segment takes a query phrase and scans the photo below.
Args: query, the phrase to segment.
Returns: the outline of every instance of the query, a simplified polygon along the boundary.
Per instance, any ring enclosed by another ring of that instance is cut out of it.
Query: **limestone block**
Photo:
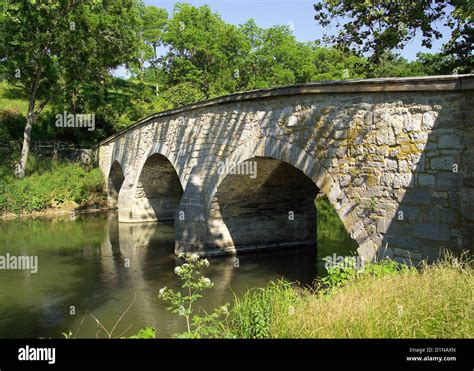
[[[421,130],[421,126],[422,120],[421,122],[421,117],[417,116],[412,116],[412,115],[408,113],[405,126],[404,127],[404,131],[406,132],[410,132],[417,131]]]
[[[438,115],[438,112],[425,112],[423,115],[422,124],[421,128],[424,130],[431,130],[434,126],[436,119]]]
[[[396,139],[393,130],[390,128],[382,128],[376,131],[376,143],[379,145],[395,145],[396,143]]]
[[[443,156],[439,156],[433,157],[430,161],[430,169],[433,170],[452,170],[453,168],[454,161],[454,157],[449,155],[445,155]]]
[[[377,246],[374,242],[369,240],[360,245],[357,251],[362,260],[366,262],[370,262],[373,261],[376,255],[377,250]]]
[[[449,134],[445,135],[439,136],[438,143],[439,148],[454,149],[458,150],[463,148],[462,138],[460,136],[453,134]]]
[[[434,186],[435,182],[435,176],[431,174],[427,174],[423,173],[422,174],[418,174],[418,185],[422,187],[430,187]]]
[[[298,118],[294,115],[293,115],[289,117],[287,122],[286,126],[291,127],[296,126],[298,122]]]
[[[398,165],[397,160],[387,159],[385,161],[385,166],[387,170],[392,171],[397,171],[398,169]]]
[[[435,189],[438,191],[448,191],[461,188],[463,183],[463,175],[459,173],[447,172],[440,172],[435,175]]]
[[[444,224],[426,223],[416,223],[413,227],[414,237],[428,239],[436,241],[449,241],[451,237],[451,231],[449,226]]]

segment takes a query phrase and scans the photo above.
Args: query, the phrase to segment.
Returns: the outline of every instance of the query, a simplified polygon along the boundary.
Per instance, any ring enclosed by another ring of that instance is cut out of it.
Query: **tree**
[[[153,81],[155,85],[156,96],[159,92],[159,84],[160,76],[158,50],[163,42],[162,38],[165,25],[166,25],[168,17],[168,12],[164,9],[153,6],[148,6],[144,8],[143,19],[143,28],[142,33],[146,47],[143,58],[150,64],[150,68],[144,68],[141,72],[140,77],[145,81]]]
[[[349,49],[361,53],[369,53],[372,61],[379,62],[384,53],[396,49],[401,49],[418,34],[421,34],[423,47],[431,48],[433,40],[441,38],[442,34],[437,28],[437,24],[442,23],[451,29],[452,33],[450,41],[444,45],[443,53],[455,56],[457,67],[461,70],[469,70],[473,67],[472,45],[474,38],[472,22],[472,2],[468,0],[422,0],[418,1],[406,0],[395,0],[391,1],[379,0],[358,1],[346,0],[323,0],[314,5],[316,13],[315,18],[323,27],[327,27],[335,21],[339,29],[336,35],[326,35],[324,39],[345,49]]]
[[[252,89],[303,83],[314,81],[355,78],[365,77],[365,66],[367,62],[364,58],[333,48],[321,47],[319,42],[302,43],[297,41],[288,26],[276,26],[266,29],[259,28],[252,19],[243,24],[239,27],[251,44],[251,51],[248,56],[242,78],[245,82],[245,89]]]
[[[366,59],[355,55],[351,53],[347,53],[336,48],[321,47],[318,43],[311,47],[313,48],[313,56],[312,58],[315,69],[310,81],[336,80],[343,80],[348,79],[363,78],[367,77],[367,69],[368,63]]]
[[[71,0],[57,2],[29,0],[21,1],[1,1],[2,11],[2,25],[0,31],[0,59],[2,63],[4,76],[9,83],[22,89],[29,103],[20,161],[16,168],[17,177],[24,177],[26,163],[28,156],[32,126],[47,104],[56,99],[63,99],[67,95],[75,103],[81,83],[95,81],[100,82],[110,70],[124,64],[135,62],[141,51],[143,43],[140,35],[143,6],[140,2],[132,0],[122,0],[114,1],[96,0],[88,2]]]
[[[150,46],[153,50],[153,55],[149,63],[156,69],[158,60],[157,57],[158,53],[158,49],[162,44],[162,39],[164,28],[166,24],[168,18],[168,14],[166,10],[161,8],[158,8],[154,6],[148,6],[144,8],[143,21],[143,37],[146,44]]]
[[[162,68],[166,77],[166,87],[169,88],[178,84],[187,83],[199,89],[206,98],[223,94],[236,89],[239,80],[238,73],[243,60],[246,56],[249,49],[248,43],[244,36],[238,31],[236,27],[225,23],[218,14],[212,12],[208,5],[197,8],[187,4],[177,4],[171,17],[166,24],[163,35],[163,41],[168,50],[162,58]]]
[[[379,61],[377,64],[369,66],[367,76],[376,78],[383,77],[397,77],[420,76],[427,75],[427,66],[422,64],[419,60],[410,62],[406,59],[397,54],[390,52],[386,52],[381,56]]]
[[[290,28],[286,26],[276,26],[266,29],[258,27],[252,19],[237,27],[227,24],[207,6],[197,8],[187,4],[177,4],[160,37],[167,50],[164,55],[160,58],[154,73],[150,73],[151,67],[145,70],[144,75],[147,82],[159,82],[162,86],[159,95],[173,107],[216,96],[232,93],[238,91],[302,83],[318,80],[343,79],[365,77],[365,66],[367,62],[364,58],[332,48],[324,48],[316,43],[301,43],[296,40]]]
[[[417,62],[421,64],[426,75],[442,75],[451,74],[456,69],[459,64],[455,57],[451,55],[447,55],[439,53],[432,54],[426,53],[417,53]]]
[[[253,20],[250,20],[240,27],[241,32],[247,37],[251,45],[251,50],[246,60],[245,67],[242,73],[245,80],[246,89],[262,88],[308,82],[310,80],[314,70],[314,66],[312,63],[312,48],[305,44],[297,42],[289,27],[285,26],[274,26],[267,29],[262,29],[258,27]]]

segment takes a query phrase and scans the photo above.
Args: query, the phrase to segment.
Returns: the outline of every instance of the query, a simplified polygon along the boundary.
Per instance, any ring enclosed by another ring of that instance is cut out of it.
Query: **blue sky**
[[[219,13],[225,22],[237,25],[244,23],[249,19],[253,17],[258,26],[265,28],[275,25],[287,25],[292,22],[296,39],[303,42],[318,39],[322,37],[323,29],[315,22],[314,17],[315,13],[313,7],[315,0],[192,0],[182,1],[160,0],[145,0],[145,5],[151,5],[166,9],[170,15],[176,2],[185,2],[196,6],[209,5],[213,11]],[[432,49],[430,50],[421,46],[421,38],[417,37],[409,43],[400,53],[409,60],[415,60],[417,52],[436,52],[440,50],[441,45],[449,39],[450,35],[449,29],[440,25],[439,28],[443,34],[443,38],[438,40],[434,40]],[[119,70],[117,74],[122,75],[123,71]]]

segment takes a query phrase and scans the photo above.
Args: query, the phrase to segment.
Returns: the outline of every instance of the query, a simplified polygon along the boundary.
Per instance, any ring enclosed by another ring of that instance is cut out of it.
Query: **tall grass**
[[[268,286],[264,288],[255,288],[248,291],[240,298],[235,296],[233,306],[228,317],[221,325],[221,333],[218,335],[222,337],[239,338],[267,338],[271,337],[281,329],[283,324],[279,322],[285,318],[281,314],[292,309],[292,305],[297,303],[298,295],[290,283],[280,280],[276,282],[270,282]]]
[[[474,286],[472,265],[465,259],[461,261],[447,258],[431,266],[425,265],[419,270],[404,268],[395,270],[388,268],[391,263],[378,263],[384,268],[378,268],[376,263],[363,274],[355,275],[353,280],[341,287],[335,287],[328,290],[320,290],[298,289],[285,282],[272,283],[264,289],[251,290],[240,299],[236,299],[228,317],[221,325],[221,336],[245,338],[466,338],[474,337],[474,305],[473,298]]]

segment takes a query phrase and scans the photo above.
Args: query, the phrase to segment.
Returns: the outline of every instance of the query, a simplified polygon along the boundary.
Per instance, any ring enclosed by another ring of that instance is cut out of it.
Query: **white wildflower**
[[[197,261],[199,258],[199,254],[194,253],[190,256],[190,260],[193,261]]]

